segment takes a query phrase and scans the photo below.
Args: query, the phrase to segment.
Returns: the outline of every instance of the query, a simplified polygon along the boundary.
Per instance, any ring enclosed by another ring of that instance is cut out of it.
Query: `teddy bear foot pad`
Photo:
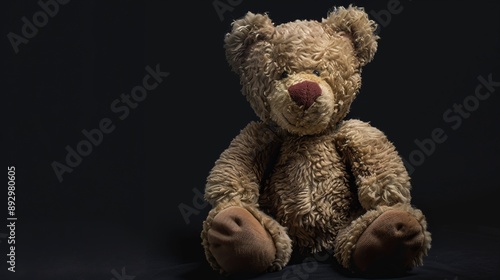
[[[230,207],[217,214],[213,220],[211,229],[208,231],[207,236],[210,246],[210,250],[212,254],[224,271],[231,274],[248,274],[264,272],[271,265],[275,258],[276,248],[270,235],[252,214],[244,208],[238,207]]]
[[[425,236],[421,225],[412,215],[405,211],[399,210],[392,210],[384,213],[371,223],[360,237],[353,253],[353,259],[354,265],[361,274],[378,275],[395,275],[402,274],[411,269],[413,265],[413,261],[424,245]]]

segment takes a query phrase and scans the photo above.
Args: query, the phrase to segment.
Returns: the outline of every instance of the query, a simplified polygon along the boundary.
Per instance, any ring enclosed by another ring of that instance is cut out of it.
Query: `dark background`
[[[384,131],[406,160],[412,164],[413,204],[426,214],[434,240],[428,261],[432,270],[420,270],[424,275],[439,275],[440,279],[460,279],[498,276],[500,227],[497,216],[499,154],[500,86],[463,117],[454,112],[452,123],[442,115],[467,100],[470,107],[480,76],[500,83],[500,4],[492,1],[255,1],[74,1],[58,5],[59,10],[15,53],[7,35],[12,32],[22,36],[23,16],[33,23],[33,15],[42,10],[37,1],[6,1],[1,10],[1,80],[5,111],[2,135],[5,165],[16,167],[16,273],[7,272],[6,256],[9,252],[6,226],[0,226],[0,272],[10,279],[129,279],[189,279],[200,272],[206,277],[215,276],[206,265],[200,241],[201,224],[210,208],[200,198],[208,172],[219,155],[246,124],[256,117],[241,93],[238,77],[229,70],[222,47],[224,34],[230,30],[231,21],[244,15],[247,11],[266,12],[276,24],[297,19],[321,20],[332,6],[353,4],[364,7],[379,24],[379,48],[374,60],[364,68],[361,92],[351,108],[349,118],[359,118]],[[101,141],[60,183],[51,165],[55,161],[65,164],[68,145],[74,149],[85,138],[81,131],[96,129],[103,118],[109,118],[116,129],[104,135]],[[141,83],[148,65],[170,74],[122,120],[109,105]],[[437,127],[447,136],[422,158],[411,160],[420,148],[416,142],[428,142]],[[5,184],[1,194],[3,223],[7,224],[7,188]],[[218,13],[213,3],[222,3],[228,9]],[[191,209],[191,215],[182,214],[180,209]],[[281,279],[280,273],[269,275]]]

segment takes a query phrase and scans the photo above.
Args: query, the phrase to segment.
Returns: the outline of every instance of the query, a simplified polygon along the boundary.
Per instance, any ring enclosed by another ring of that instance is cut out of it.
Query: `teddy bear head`
[[[225,53],[231,69],[239,75],[243,93],[257,115],[261,120],[271,122],[292,134],[301,135],[318,134],[334,126],[346,116],[353,101],[361,86],[361,68],[372,60],[377,48],[376,22],[369,19],[363,8],[351,6],[347,7],[337,7],[328,12],[327,17],[320,20],[297,20],[275,25],[267,14],[257,14],[249,12],[243,17],[233,22],[231,30],[224,38]]]

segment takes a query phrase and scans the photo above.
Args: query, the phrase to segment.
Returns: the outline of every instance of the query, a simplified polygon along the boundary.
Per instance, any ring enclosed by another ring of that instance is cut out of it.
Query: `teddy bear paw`
[[[412,215],[405,211],[399,210],[391,210],[384,213],[372,222],[360,237],[353,253],[353,260],[356,270],[364,274],[375,275],[396,275],[405,273],[413,267],[414,260],[424,247],[424,242],[425,238],[424,231],[421,225]]]
[[[263,272],[272,265],[275,258],[276,248],[272,239],[268,232],[250,212],[243,208],[239,207],[231,207],[222,211],[215,216],[212,222],[211,228],[207,231],[207,237],[209,244],[209,249],[219,265],[226,273],[233,274],[251,274]]]

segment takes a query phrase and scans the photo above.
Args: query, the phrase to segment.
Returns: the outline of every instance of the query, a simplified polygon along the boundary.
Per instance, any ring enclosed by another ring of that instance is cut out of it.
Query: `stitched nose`
[[[297,84],[291,85],[288,89],[290,96],[294,102],[300,106],[303,105],[305,109],[309,108],[321,94],[321,89],[317,83],[309,81],[304,81]]]

